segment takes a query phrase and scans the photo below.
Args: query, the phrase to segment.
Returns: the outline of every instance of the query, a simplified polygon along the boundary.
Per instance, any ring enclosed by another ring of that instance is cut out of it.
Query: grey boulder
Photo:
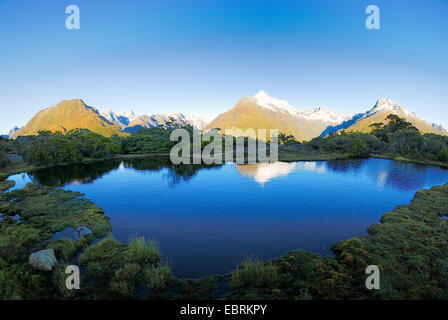
[[[90,234],[92,234],[92,231],[88,228],[84,226],[80,226],[82,227],[79,227],[76,229],[77,233],[78,231],[79,237],[84,237]]]
[[[56,259],[53,249],[45,249],[47,250],[43,250],[32,253],[29,258],[29,262],[31,266],[35,269],[42,271],[51,271],[57,262]]]

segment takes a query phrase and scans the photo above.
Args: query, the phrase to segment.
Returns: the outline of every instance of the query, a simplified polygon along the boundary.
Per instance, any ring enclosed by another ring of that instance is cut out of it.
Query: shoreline
[[[66,163],[57,165],[43,166],[39,166],[29,165],[23,162],[18,162],[9,166],[5,168],[0,168],[0,179],[5,179],[12,175],[18,174],[26,172],[58,167],[62,167],[71,165],[82,164],[89,164],[96,163],[113,160],[127,159],[131,159],[156,157],[169,157],[169,153],[152,153],[148,154],[117,154],[111,157],[107,158],[94,159],[92,158],[84,158],[81,162],[77,163]]]
[[[0,168],[0,180],[5,179],[9,176],[26,172],[39,170],[62,166],[65,166],[79,164],[89,164],[112,160],[138,159],[141,158],[160,158],[169,157],[170,153],[148,153],[144,154],[117,154],[111,157],[98,159],[88,158],[84,158],[80,163],[69,163],[47,166],[37,166],[29,165],[22,161],[14,163],[4,168]],[[364,160],[360,158],[352,158],[345,154],[328,152],[319,153],[301,152],[279,152],[278,161],[284,162],[307,161],[320,161],[343,160]],[[448,164],[446,163],[426,160],[421,160],[411,159],[399,156],[383,154],[372,154],[369,158],[383,159],[426,165],[437,166],[443,168],[448,169]]]

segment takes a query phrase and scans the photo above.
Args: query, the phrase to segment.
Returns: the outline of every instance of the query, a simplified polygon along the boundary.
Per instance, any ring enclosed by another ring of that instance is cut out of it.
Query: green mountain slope
[[[288,113],[277,112],[260,106],[255,103],[249,98],[242,98],[234,108],[219,116],[212,121],[207,125],[206,129],[220,128],[223,133],[227,130],[242,129],[240,130],[254,129],[256,130],[260,128],[268,130],[267,135],[270,129],[276,129],[280,132],[290,135],[294,135],[298,140],[305,140],[305,135],[297,125],[296,119]],[[263,137],[258,138],[263,139]]]
[[[414,113],[407,110],[394,102],[395,101],[384,99],[380,99],[372,109],[362,115],[357,115],[358,118],[347,126],[341,125],[342,126],[341,130],[369,133],[372,129],[371,125],[374,123],[387,123],[386,118],[388,115],[393,114],[405,119],[416,127],[422,133],[433,133],[443,135],[448,135],[448,133],[442,126],[430,123],[416,116]]]
[[[10,138],[14,139],[20,136],[35,135],[41,130],[48,130],[54,132],[60,132],[64,133],[74,129],[87,129],[108,137],[114,134],[123,134],[120,130],[119,126],[111,123],[99,114],[95,108],[88,106],[80,99],[74,99],[72,100],[64,100],[57,104],[40,111],[22,128],[14,132]]]

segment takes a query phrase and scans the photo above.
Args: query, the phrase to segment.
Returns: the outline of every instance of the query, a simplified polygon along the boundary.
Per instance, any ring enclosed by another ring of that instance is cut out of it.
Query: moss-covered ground
[[[3,192],[15,185],[13,181],[1,181],[0,186],[0,210],[3,218],[0,222],[0,297],[4,299],[39,298],[50,298],[58,296],[53,286],[49,284],[51,275],[33,270],[28,263],[29,252],[47,248],[54,248],[60,259],[68,259],[75,254],[76,250],[83,248],[96,237],[103,237],[110,233],[111,227],[109,222],[103,211],[92,202],[82,197],[82,194],[66,191],[61,189],[44,187],[40,188],[33,184],[28,184],[25,188],[8,192]],[[73,244],[65,241],[49,242],[53,234],[68,227],[76,228],[81,226],[86,226],[91,229],[93,233]],[[20,217],[18,221],[11,217],[16,216]]]

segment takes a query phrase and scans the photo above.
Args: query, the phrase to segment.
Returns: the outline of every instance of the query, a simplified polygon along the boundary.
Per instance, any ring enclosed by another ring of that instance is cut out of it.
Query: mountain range
[[[418,117],[415,113],[411,112],[397,104],[396,102],[388,99],[380,99],[371,109],[364,113],[358,114],[336,126],[330,126],[320,134],[322,136],[342,130],[345,130],[349,132],[359,132],[368,133],[373,129],[369,126],[374,123],[383,122],[384,124],[386,117],[390,114],[394,114],[402,118],[404,118],[411,123],[422,133],[432,133],[444,135],[448,135],[448,132],[440,125],[428,122]]]
[[[260,128],[271,129],[276,129],[280,132],[288,135],[292,135],[299,141],[306,141],[319,136],[323,136],[343,130],[369,133],[371,129],[370,125],[376,122],[386,122],[386,117],[390,114],[395,114],[409,121],[423,133],[432,133],[448,135],[447,131],[440,125],[430,123],[420,118],[391,100],[381,99],[368,111],[348,117],[340,116],[331,109],[324,107],[318,107],[313,109],[301,111],[294,108],[288,102],[271,97],[261,90],[255,96],[240,99],[234,108],[220,115],[207,125],[207,129],[218,129],[231,131],[237,128],[245,130],[251,128],[256,129]]]
[[[205,131],[218,128],[222,131],[238,129],[276,129],[280,132],[288,135],[292,135],[299,141],[303,141],[343,130],[348,131],[369,132],[371,124],[378,122],[385,122],[385,118],[390,114],[395,114],[409,121],[423,133],[432,133],[448,135],[448,133],[442,126],[425,121],[391,100],[385,99],[379,99],[373,107],[365,112],[350,116],[341,116],[329,108],[322,106],[307,110],[299,110],[293,107],[286,101],[271,97],[262,90],[253,96],[241,98],[235,107],[220,115],[210,122],[202,118],[193,115],[178,113],[143,115],[137,116],[133,111],[117,112],[110,110],[100,113],[96,108],[86,105],[81,99],[65,100],[40,111],[22,128],[15,127],[9,134],[9,138],[14,139],[20,136],[37,134],[41,130],[59,131],[64,133],[74,129],[87,129],[105,136],[110,136],[114,134],[123,135],[136,132],[142,128],[156,128],[169,129],[180,126],[190,125]]]
[[[115,113],[109,109],[101,115],[110,122],[119,126],[123,132],[129,133],[133,133],[143,128],[166,128],[181,127],[187,125],[191,125],[199,129],[204,128],[207,124],[205,120],[201,118],[192,115],[179,113],[172,113],[157,115],[146,115],[136,116],[133,111]]]
[[[207,125],[207,129],[218,128],[225,132],[225,130],[242,129],[242,130],[263,128],[268,130],[275,129],[284,134],[292,135],[299,141],[309,140],[320,135],[328,126],[336,126],[349,119],[348,118],[340,116],[330,109],[325,107],[318,107],[310,110],[300,111],[291,106],[288,102],[271,97],[262,90],[252,97],[245,97],[239,100],[236,106],[230,110],[220,115]]]
[[[142,128],[159,128],[170,129],[177,125],[182,126],[189,124],[201,129],[205,126],[205,121],[198,117],[177,113],[157,115],[146,115],[136,116],[132,111],[116,113],[108,109],[101,115],[96,108],[87,105],[80,99],[73,99],[71,100],[64,100],[57,104],[49,107],[40,111],[23,127],[19,129],[16,128],[10,131],[9,138],[14,139],[20,136],[35,135],[41,130],[49,130],[53,132],[59,131],[65,133],[74,129],[88,129],[92,131],[103,135],[109,137],[114,134],[123,135],[135,132]]]
[[[14,139],[19,136],[31,135],[35,135],[41,130],[48,130],[54,132],[59,131],[65,133],[74,129],[88,129],[106,136],[110,136],[114,134],[120,134],[120,130],[119,126],[111,123],[99,114],[98,110],[85,104],[81,99],[75,99],[71,100],[65,100],[40,111],[22,128],[13,132],[9,138]]]

